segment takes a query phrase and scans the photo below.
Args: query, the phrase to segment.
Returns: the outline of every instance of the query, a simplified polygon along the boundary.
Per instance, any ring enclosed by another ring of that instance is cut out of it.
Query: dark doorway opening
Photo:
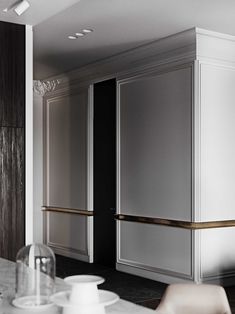
[[[116,204],[116,79],[112,79],[100,83],[94,84],[94,262],[115,268],[116,258],[116,225],[114,217]]]

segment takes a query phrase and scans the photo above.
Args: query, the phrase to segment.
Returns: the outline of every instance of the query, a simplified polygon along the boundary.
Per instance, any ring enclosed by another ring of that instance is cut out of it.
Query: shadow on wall
[[[44,54],[44,56],[38,58],[34,56],[34,79],[44,79],[53,76],[62,74],[76,69],[80,67],[86,66],[113,56],[121,53],[126,52],[135,48],[146,44],[151,41],[147,40],[145,41],[140,41],[130,42],[125,44],[119,45],[108,45],[100,47],[95,49],[91,49],[85,50],[79,47],[79,51],[73,50],[63,53],[48,54]]]
[[[204,273],[203,278],[203,282],[217,284],[223,286],[228,286],[235,285],[235,263],[229,255],[225,256],[224,255],[223,261],[221,258],[220,265],[222,266],[216,267],[211,267],[209,271]]]

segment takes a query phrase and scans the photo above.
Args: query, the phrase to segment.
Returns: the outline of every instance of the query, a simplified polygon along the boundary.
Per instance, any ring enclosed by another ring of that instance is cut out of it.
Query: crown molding
[[[198,35],[202,35],[210,37],[212,37],[225,40],[231,41],[235,42],[235,36],[231,35],[218,32],[208,30],[196,27],[195,30],[196,34]]]
[[[42,81],[59,81],[60,83],[53,92],[53,94],[60,89],[73,89],[79,84],[88,85],[103,80],[124,75],[130,71],[134,70],[138,71],[174,62],[180,62],[179,60],[193,61],[196,57],[196,29],[194,28],[172,35],[127,51],[96,62],[80,68],[56,76],[50,77]]]
[[[235,67],[235,36],[230,35],[206,30],[198,28],[196,28],[196,44],[197,50],[196,54],[199,61],[208,63],[212,62],[215,64],[228,66]]]
[[[61,82],[52,91],[47,93],[49,97],[62,91],[66,91],[76,89],[80,86],[88,86],[94,83],[115,77],[120,78],[124,77],[131,73],[144,71],[155,68],[175,64],[180,64],[196,60],[208,62],[208,60],[221,64],[225,63],[235,67],[235,36],[224,34],[195,27],[187,30],[149,43],[127,51],[96,62],[87,65],[65,73],[42,80],[42,82]]]

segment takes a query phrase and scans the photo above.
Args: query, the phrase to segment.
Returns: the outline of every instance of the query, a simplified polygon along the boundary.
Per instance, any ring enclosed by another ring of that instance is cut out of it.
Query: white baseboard
[[[88,255],[84,255],[76,252],[67,250],[62,248],[59,248],[52,246],[49,245],[49,246],[54,252],[56,254],[71,258],[79,260],[85,262],[91,262],[89,261],[89,257]]]
[[[202,283],[213,284],[224,286],[224,287],[233,286],[235,285],[235,275],[227,276],[226,275],[224,276],[208,278],[205,278],[201,280]]]
[[[158,273],[127,265],[119,263],[116,263],[116,269],[119,271],[131,274],[149,279],[161,282],[168,284],[176,283],[193,282],[193,280],[180,278],[176,276]],[[235,274],[227,275],[222,276],[208,278],[204,278],[199,281],[202,283],[215,284],[223,286],[234,286],[235,284]]]
[[[188,279],[184,279],[170,275],[162,274],[139,268],[123,264],[117,263],[116,264],[116,268],[119,272],[120,271],[138,276],[153,280],[169,284],[173,283],[188,282],[192,282],[192,280]]]

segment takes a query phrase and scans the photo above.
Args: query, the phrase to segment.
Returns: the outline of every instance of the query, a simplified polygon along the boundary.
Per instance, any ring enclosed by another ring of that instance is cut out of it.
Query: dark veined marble
[[[24,188],[24,136],[25,114],[25,26],[11,23],[0,22],[0,40],[1,44],[0,55],[0,256],[8,259],[15,260],[17,251],[24,245],[24,240],[25,228],[24,223],[25,219]]]
[[[24,222],[25,218],[24,205],[24,128],[12,128],[0,127],[0,256],[15,261],[16,253],[24,244]]]
[[[25,111],[25,26],[21,25],[3,22],[0,22],[0,40],[1,44],[0,55],[0,126],[24,127]]]

